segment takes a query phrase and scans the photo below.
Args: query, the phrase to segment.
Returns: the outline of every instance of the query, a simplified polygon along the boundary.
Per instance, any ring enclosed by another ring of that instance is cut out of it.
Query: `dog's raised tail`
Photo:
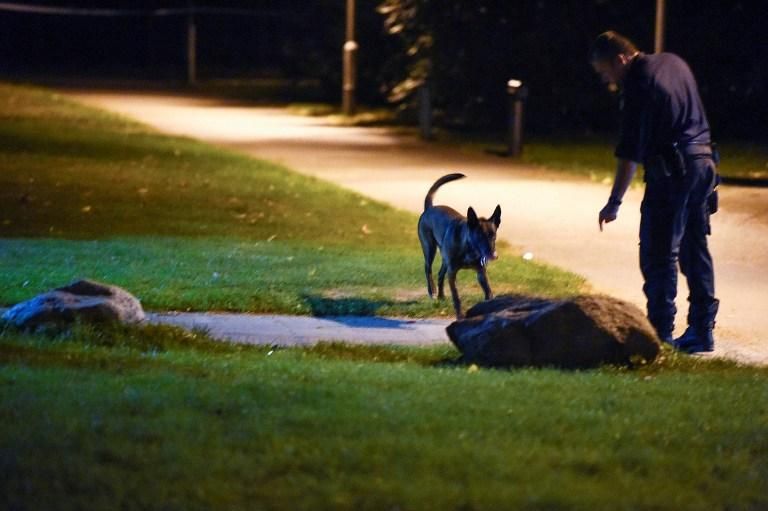
[[[438,179],[432,186],[429,190],[425,198],[424,207],[425,210],[431,208],[433,205],[433,196],[441,186],[449,182],[461,179],[467,177],[463,174],[459,173],[453,173],[444,176]]]

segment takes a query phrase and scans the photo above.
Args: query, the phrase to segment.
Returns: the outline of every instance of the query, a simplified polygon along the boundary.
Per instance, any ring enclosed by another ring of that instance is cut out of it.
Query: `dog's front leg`
[[[464,318],[461,308],[461,300],[460,300],[456,284],[456,278],[457,272],[452,270],[448,272],[448,281],[452,296],[454,308],[456,313],[456,316],[459,320]]]
[[[481,287],[483,291],[485,296],[485,300],[489,300],[493,298],[493,294],[488,281],[486,269],[482,266],[477,272],[477,280]]]

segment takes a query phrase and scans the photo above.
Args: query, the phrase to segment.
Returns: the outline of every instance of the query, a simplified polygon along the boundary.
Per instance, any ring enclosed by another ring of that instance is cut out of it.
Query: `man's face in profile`
[[[625,61],[620,55],[611,60],[601,59],[591,61],[592,66],[596,73],[600,75],[603,82],[610,86],[620,83],[624,76],[626,65]]]

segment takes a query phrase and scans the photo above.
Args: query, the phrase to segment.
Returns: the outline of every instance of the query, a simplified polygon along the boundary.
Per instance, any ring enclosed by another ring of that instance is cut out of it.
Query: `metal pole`
[[[520,156],[522,152],[522,136],[523,114],[523,102],[520,98],[514,97],[512,99],[510,122],[510,128],[508,144],[508,156],[515,158]]]
[[[187,21],[187,81],[189,85],[194,85],[197,79],[196,60],[196,39],[197,41],[196,27],[193,10],[188,14]],[[192,3],[189,7],[193,8]]]
[[[657,53],[664,51],[665,33],[665,0],[657,0],[656,3],[655,36],[654,41],[654,51]]]
[[[355,40],[355,0],[347,0],[346,5],[346,40],[343,47],[343,74],[342,97],[342,108],[344,115],[354,115],[356,108],[355,100],[356,78],[356,55],[358,46]]]

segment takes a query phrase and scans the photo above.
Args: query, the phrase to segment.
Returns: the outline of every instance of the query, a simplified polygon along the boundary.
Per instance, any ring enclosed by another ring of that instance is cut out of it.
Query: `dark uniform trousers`
[[[689,325],[697,329],[713,327],[719,303],[714,294],[714,276],[712,259],[708,248],[707,237],[710,233],[710,214],[708,202],[716,184],[716,168],[710,155],[688,155],[686,159],[686,174],[681,177],[670,177],[664,175],[652,166],[646,166],[646,187],[641,209],[640,240],[640,264],[645,283],[643,288],[647,299],[648,317],[662,339],[672,337],[676,309],[675,300],[677,292],[677,263],[687,279],[690,304],[688,318]]]

